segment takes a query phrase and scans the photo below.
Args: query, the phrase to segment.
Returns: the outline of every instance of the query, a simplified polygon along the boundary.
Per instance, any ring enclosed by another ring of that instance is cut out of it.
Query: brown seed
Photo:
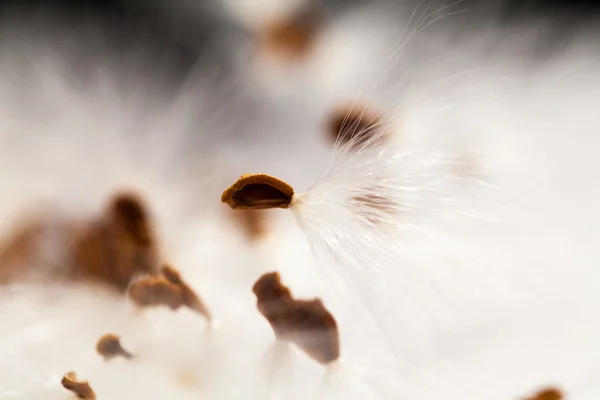
[[[200,298],[188,284],[183,281],[179,272],[172,267],[167,265],[166,265],[161,268],[161,274],[170,282],[178,286],[181,290],[183,304],[189,308],[203,315],[206,319],[210,321],[212,317],[209,311]]]
[[[288,288],[282,284],[278,273],[269,273],[262,276],[253,286],[253,291],[257,297],[257,307],[270,324],[278,339],[293,342],[309,356],[318,362],[324,364],[330,363],[338,359],[340,354],[338,329],[336,321],[319,299],[305,301],[301,300],[294,300]]]
[[[316,10],[311,8],[301,10],[290,16],[267,24],[258,34],[258,39],[259,49],[267,55],[277,57],[281,59],[294,60],[305,57],[312,49],[318,36],[321,24],[320,17]]]
[[[224,191],[221,198],[222,202],[227,204],[233,209],[258,209],[281,208],[289,208],[294,192],[293,188],[285,182],[265,174],[247,174],[242,176],[230,187]]]
[[[289,329],[293,331],[293,341],[312,358],[323,364],[327,364],[338,359],[340,354],[339,341],[339,336],[336,322],[333,316],[328,311],[319,299],[316,299],[307,301],[295,300],[294,311],[287,322]]]
[[[526,398],[523,400],[562,400],[564,397],[563,393],[557,388],[552,387],[548,387],[538,392],[532,396]]]
[[[74,253],[75,275],[97,279],[110,285],[122,291],[126,290],[132,278],[138,274],[155,273],[158,268],[158,252],[154,237],[154,233],[146,207],[140,198],[132,194],[125,193],[115,197],[102,217],[85,227],[76,238],[74,246]]]
[[[176,310],[184,304],[182,288],[178,285],[171,282],[163,277],[149,277],[132,283],[128,293],[131,300],[141,307],[167,306],[174,310]]]
[[[66,389],[74,393],[79,399],[90,400],[96,400],[96,395],[92,389],[87,381],[78,381],[75,372],[69,372],[64,375],[61,381],[62,386]]]
[[[130,359],[133,357],[130,353],[123,349],[120,343],[120,339],[117,335],[111,334],[106,334],[100,338],[97,344],[96,349],[99,354],[103,356],[105,360],[109,360],[115,357],[119,357],[120,356],[126,359]]]
[[[335,111],[330,117],[327,124],[328,128],[327,130],[333,142],[337,142],[340,145],[348,145],[350,150],[354,151],[369,145],[379,145],[383,143],[384,137],[381,133],[383,128],[381,116],[370,111],[363,107],[354,106],[349,108],[341,108]]]

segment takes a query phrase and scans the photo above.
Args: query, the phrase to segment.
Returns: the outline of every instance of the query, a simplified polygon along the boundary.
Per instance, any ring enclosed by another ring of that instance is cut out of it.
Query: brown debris
[[[74,249],[74,262],[77,268],[76,275],[94,278],[109,284],[124,292],[127,288],[132,278],[137,274],[154,273],[158,267],[157,246],[155,242],[154,233],[146,206],[141,199],[132,194],[122,194],[115,197],[103,216],[98,220],[86,226],[75,240]]]
[[[180,273],[171,266],[165,265],[161,269],[160,273],[170,282],[180,287],[182,294],[182,301],[184,305],[204,316],[209,321],[212,319],[211,314],[200,298],[194,291],[181,277]]]
[[[301,10],[290,16],[274,21],[265,25],[258,33],[258,42],[259,50],[267,55],[272,56],[285,60],[294,60],[301,59],[307,56],[313,48],[320,31],[321,23],[319,14],[313,8]]]
[[[337,360],[340,354],[338,329],[336,321],[319,299],[309,300],[294,300],[288,288],[282,284],[279,274],[275,272],[263,275],[253,286],[253,291],[257,297],[257,307],[270,324],[278,340],[293,342],[312,358],[322,364],[327,364]]]
[[[90,400],[96,400],[96,395],[92,389],[87,381],[78,381],[75,372],[69,372],[64,375],[61,381],[62,386],[66,389],[74,393],[79,399]]]
[[[382,124],[382,120],[381,116],[361,106],[354,106],[347,108],[341,108],[332,113],[327,123],[328,128],[327,131],[330,136],[332,141],[338,143],[338,145],[349,145],[350,151],[355,151],[369,144],[378,145],[382,143],[385,136],[381,134],[381,130],[386,128]]]
[[[120,339],[117,335],[111,334],[106,334],[100,338],[96,346],[97,352],[107,361],[113,358],[118,357],[122,357],[126,359],[130,359],[133,358],[133,355],[125,350],[123,348],[120,343]]]
[[[178,310],[180,307],[185,306],[202,315],[210,321],[212,317],[209,311],[200,298],[194,291],[181,277],[180,272],[169,266],[163,266],[160,271],[161,276],[151,276],[137,281],[130,285],[128,294],[130,299],[140,307],[144,307],[167,306],[173,310]]]
[[[526,398],[523,400],[560,400],[564,399],[564,395],[558,388],[552,387],[548,387],[538,392],[532,396]]]
[[[177,284],[175,284],[163,277],[155,277],[153,276],[142,279],[131,284],[128,294],[131,300],[135,302],[139,306],[144,307],[167,306],[175,311],[183,305],[183,289]]]
[[[252,209],[289,208],[294,192],[293,188],[285,182],[271,176],[264,174],[247,174],[242,176],[230,187],[223,192],[221,199],[222,202],[227,204],[233,209]]]

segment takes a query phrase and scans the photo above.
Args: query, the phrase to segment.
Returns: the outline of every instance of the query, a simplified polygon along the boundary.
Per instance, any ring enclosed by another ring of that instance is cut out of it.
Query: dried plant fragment
[[[96,395],[92,389],[87,381],[78,381],[75,372],[69,372],[63,376],[61,383],[64,388],[74,393],[79,399],[90,400],[96,400]]]
[[[278,273],[269,273],[262,276],[253,287],[253,291],[257,297],[257,307],[270,324],[279,340],[289,341],[294,343],[313,359],[322,364],[327,364],[337,360],[340,354],[339,341],[339,335],[336,321],[319,299],[309,300],[294,300],[288,288],[282,284]]]
[[[103,356],[106,361],[116,357],[122,357],[126,359],[130,359],[133,357],[132,354],[123,349],[120,343],[120,339],[117,335],[111,334],[106,334],[100,338],[97,344],[96,349],[99,354]]]
[[[209,321],[212,319],[211,314],[200,298],[188,284],[183,281],[179,272],[170,266],[167,265],[162,267],[160,272],[165,278],[167,280],[173,284],[179,286],[182,294],[182,301],[185,306],[201,314]]]
[[[174,283],[163,277],[148,277],[132,283],[128,293],[131,300],[139,306],[144,307],[167,306],[174,310],[176,310],[184,304],[183,295],[183,291],[180,285]]]
[[[333,142],[337,142],[340,145],[347,145],[351,151],[355,151],[368,145],[379,145],[383,143],[384,137],[381,132],[384,128],[381,116],[370,111],[363,107],[358,107],[354,106],[349,108],[340,108],[331,115],[328,122],[328,132]]]
[[[132,278],[138,274],[155,273],[158,268],[157,246],[155,242],[153,230],[146,207],[140,198],[132,194],[125,193],[115,197],[105,213],[100,219],[85,227],[76,240],[74,248],[74,261],[77,268],[76,274],[94,278],[109,284],[124,292],[127,288]]]
[[[318,36],[321,24],[320,17],[318,13],[313,8],[306,8],[289,16],[265,25],[258,35],[259,48],[268,55],[290,60],[300,59],[306,56],[312,49]]]
[[[538,392],[532,396],[526,398],[523,400],[562,400],[564,397],[563,393],[557,388],[552,387],[548,387]]]
[[[233,209],[254,209],[289,208],[294,192],[293,188],[286,183],[278,179],[265,174],[247,174],[242,176],[230,187],[223,192],[221,199],[222,202],[227,204]]]

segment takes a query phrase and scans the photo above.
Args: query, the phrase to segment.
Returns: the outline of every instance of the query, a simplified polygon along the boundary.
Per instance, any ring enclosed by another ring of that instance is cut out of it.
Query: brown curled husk
[[[182,301],[185,306],[202,315],[209,321],[213,318],[212,317],[208,309],[200,298],[190,286],[183,280],[179,271],[168,265],[164,265],[160,271],[161,275],[167,280],[173,284],[177,285],[180,289],[182,294]]]
[[[96,395],[87,381],[78,381],[75,372],[69,372],[64,375],[61,381],[62,386],[76,395],[79,399],[90,400],[96,400]]]
[[[133,358],[133,355],[125,350],[123,348],[120,343],[120,339],[117,335],[111,334],[106,334],[101,337],[97,343],[96,348],[97,352],[107,361],[116,357],[122,357],[126,359],[130,359]]]
[[[221,199],[222,202],[229,205],[233,209],[239,209],[254,210],[276,208],[288,208],[291,204],[294,193],[293,187],[284,182],[271,176],[264,174],[247,174],[242,176],[230,187],[223,192]]]
[[[564,395],[560,389],[553,387],[548,387],[539,391],[533,395],[524,399],[525,400],[564,400]]]
[[[146,206],[140,198],[132,194],[125,193],[115,197],[102,217],[83,228],[75,240],[73,252],[74,262],[77,269],[75,275],[92,278],[108,284],[122,291],[126,290],[133,277],[137,275],[155,273],[158,268],[158,250],[154,232]]]
[[[295,343],[300,348],[309,356],[321,364],[328,364],[337,360],[340,354],[339,335],[336,321],[319,299],[309,300],[295,300],[287,287],[282,284],[278,273],[269,273],[262,276],[253,286],[253,290],[257,297],[257,307],[270,324],[275,334],[278,339]]]
[[[381,116],[361,106],[352,106],[354,107],[341,108],[333,112],[327,123],[327,131],[332,141],[339,146],[348,146],[349,151],[355,151],[366,146],[379,146],[385,142],[385,135],[381,133],[385,127]]]
[[[167,306],[173,310],[177,310],[184,304],[182,288],[178,285],[171,282],[163,277],[154,277],[154,276],[139,280],[131,284],[128,293],[130,299],[136,304],[141,307],[148,307]]]

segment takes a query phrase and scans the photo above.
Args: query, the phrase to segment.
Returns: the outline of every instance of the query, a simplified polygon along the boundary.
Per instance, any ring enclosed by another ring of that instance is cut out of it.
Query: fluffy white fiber
[[[596,184],[600,163],[595,153],[599,142],[600,56],[584,38],[541,66],[528,66],[519,55],[504,51],[485,57],[486,36],[455,45],[455,54],[442,52],[445,45],[434,35],[402,56],[388,83],[364,94],[382,109],[381,135],[389,139],[386,145],[370,143],[354,151],[340,144],[330,155],[319,118],[330,109],[315,110],[314,103],[287,112],[297,115],[290,125],[285,111],[271,120],[248,123],[249,139],[223,134],[222,139],[210,141],[204,127],[230,126],[207,111],[212,95],[201,90],[205,81],[193,79],[180,93],[170,96],[143,74],[124,83],[117,69],[98,60],[96,78],[81,84],[70,75],[70,67],[35,45],[0,61],[0,193],[1,238],[8,235],[17,217],[46,202],[73,218],[94,216],[116,189],[134,187],[144,193],[157,224],[163,258],[178,268],[216,316],[214,328],[190,311],[150,310],[139,313],[124,299],[96,288],[33,283],[5,285],[0,291],[1,339],[0,399],[66,399],[69,395],[60,385],[61,376],[71,370],[90,383],[100,399],[466,399],[515,400],[547,385],[562,387],[570,400],[600,399],[600,275],[596,269],[600,258],[600,187]],[[320,297],[339,323],[342,357],[336,367],[321,367],[296,348],[277,345],[270,327],[256,308],[252,285],[263,272],[280,271],[283,281],[298,298]],[[222,190],[243,173],[264,172],[289,181],[297,190],[292,210],[271,212],[271,233],[256,245],[249,244],[219,199]],[[123,344],[136,358],[104,362],[94,351],[99,336],[111,332],[121,335]],[[334,107],[340,93],[316,104]],[[311,103],[302,92],[291,104]],[[372,208],[374,204],[392,204],[392,210]]]

